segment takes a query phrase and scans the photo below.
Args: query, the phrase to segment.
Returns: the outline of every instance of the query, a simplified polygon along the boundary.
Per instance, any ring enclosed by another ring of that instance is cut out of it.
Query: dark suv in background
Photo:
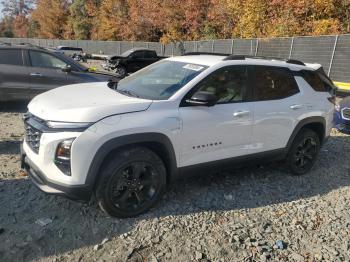
[[[116,80],[116,75],[96,72],[92,72],[86,67],[61,53],[56,53],[40,47],[29,45],[20,45],[0,44],[0,101],[29,100],[38,94],[60,86],[77,83],[92,82],[100,82],[107,81],[111,79]]]

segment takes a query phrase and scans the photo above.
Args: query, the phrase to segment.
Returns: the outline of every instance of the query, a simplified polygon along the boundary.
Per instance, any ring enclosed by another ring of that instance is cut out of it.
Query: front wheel
[[[143,147],[134,147],[117,152],[113,158],[103,166],[95,192],[97,201],[102,210],[112,216],[124,218],[127,217],[133,217],[145,212],[157,203],[161,199],[166,187],[166,170],[163,161],[152,151]]]
[[[302,175],[310,171],[314,165],[318,155],[320,148],[320,140],[318,135],[314,131],[309,129],[305,129],[300,132],[296,137],[292,145],[287,157],[287,164],[294,175]]]
[[[126,68],[123,66],[119,66],[115,69],[117,70],[115,71],[118,77],[123,78],[126,76],[127,72]]]

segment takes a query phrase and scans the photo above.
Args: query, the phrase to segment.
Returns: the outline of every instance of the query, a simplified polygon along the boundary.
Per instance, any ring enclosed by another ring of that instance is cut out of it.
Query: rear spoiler
[[[321,64],[313,63],[305,63],[305,67],[306,66],[315,70],[320,70],[324,72],[323,68]]]

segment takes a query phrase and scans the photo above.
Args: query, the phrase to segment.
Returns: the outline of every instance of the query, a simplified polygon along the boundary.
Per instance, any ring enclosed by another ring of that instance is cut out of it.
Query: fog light
[[[66,175],[70,176],[71,174],[71,162],[70,164],[71,156],[70,157],[71,150],[71,146],[74,140],[75,139],[69,139],[59,143],[56,150],[55,161],[56,166]]]

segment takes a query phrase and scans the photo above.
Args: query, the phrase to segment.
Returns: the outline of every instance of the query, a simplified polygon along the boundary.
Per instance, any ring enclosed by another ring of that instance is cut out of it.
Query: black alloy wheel
[[[159,201],[164,193],[166,188],[166,168],[159,156],[149,149],[144,147],[134,146],[136,147],[127,148],[117,152],[101,167],[101,171],[95,191],[97,201],[101,209],[112,216],[124,218],[136,216],[147,211]]]
[[[320,139],[318,135],[312,130],[308,129],[304,129],[297,135],[292,145],[287,158],[287,163],[293,174],[298,175],[302,175],[310,171],[314,165],[316,161],[320,148]]]
[[[107,190],[110,198],[115,206],[120,209],[127,212],[130,210],[136,210],[140,209],[150,201],[152,201],[152,199],[155,195],[160,185],[159,173],[152,167],[152,164],[145,162],[131,162],[116,172],[120,174],[115,174],[112,178]]]

